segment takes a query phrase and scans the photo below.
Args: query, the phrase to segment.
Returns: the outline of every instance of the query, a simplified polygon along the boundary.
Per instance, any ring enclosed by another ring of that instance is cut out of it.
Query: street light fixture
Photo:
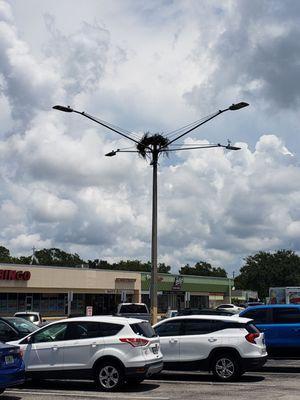
[[[124,152],[137,153],[147,160],[148,157],[153,168],[152,212],[152,228],[151,251],[151,285],[150,289],[151,311],[151,320],[152,324],[157,323],[157,173],[158,161],[160,154],[167,154],[168,152],[185,150],[202,149],[221,147],[231,151],[240,150],[240,147],[232,146],[229,140],[227,145],[217,144],[210,144],[198,146],[189,146],[185,144],[178,147],[173,147],[175,142],[192,131],[223,113],[227,111],[234,111],[248,106],[250,104],[243,102],[233,104],[225,109],[217,111],[213,114],[179,129],[163,134],[155,134],[151,135],[147,133],[141,138],[135,134],[97,118],[84,112],[77,111],[69,106],[56,105],[52,108],[64,112],[74,112],[83,116],[109,129],[135,143],[136,150],[119,149],[113,150],[105,155],[111,158],[120,152]]]

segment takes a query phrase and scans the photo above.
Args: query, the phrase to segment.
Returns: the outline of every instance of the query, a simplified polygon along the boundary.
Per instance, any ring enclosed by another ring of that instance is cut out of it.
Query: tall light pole
[[[227,145],[217,144],[210,144],[199,146],[178,145],[173,144],[192,131],[223,113],[230,110],[232,111],[242,109],[250,104],[242,102],[232,105],[225,109],[216,112],[200,120],[194,122],[182,128],[163,134],[153,134],[145,133],[142,139],[133,133],[111,124],[86,113],[78,111],[68,106],[55,105],[54,109],[65,112],[74,112],[83,116],[95,122],[135,143],[135,150],[121,149],[113,150],[105,155],[110,157],[115,155],[120,152],[128,152],[137,153],[146,159],[150,159],[150,164],[153,168],[152,211],[152,227],[151,250],[151,281],[150,290],[151,312],[151,320],[152,324],[157,323],[157,175],[158,159],[161,154],[166,154],[172,151],[176,151],[198,149],[204,149],[218,147],[224,148],[228,150],[239,150],[240,148],[231,145],[229,140]]]

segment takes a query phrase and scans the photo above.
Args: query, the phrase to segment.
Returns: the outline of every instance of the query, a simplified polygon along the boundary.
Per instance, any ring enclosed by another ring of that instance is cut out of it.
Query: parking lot
[[[300,389],[300,360],[269,360],[264,368],[260,371],[245,374],[239,382],[226,384],[214,382],[211,376],[205,373],[191,372],[172,373],[164,372],[158,377],[146,380],[140,385],[133,387],[126,387],[121,391],[107,394],[97,391],[92,381],[45,381],[38,384],[28,383],[21,389],[8,389],[1,398],[2,400],[41,399],[65,398],[82,399],[101,399],[105,400],[112,399],[158,400],[179,399],[203,399],[207,400],[224,399],[234,399],[241,400],[250,398],[255,400],[264,399],[281,399],[298,400]]]

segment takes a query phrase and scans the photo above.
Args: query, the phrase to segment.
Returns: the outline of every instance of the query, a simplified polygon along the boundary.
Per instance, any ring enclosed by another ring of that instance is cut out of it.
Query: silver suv
[[[242,318],[235,316],[199,315],[192,315],[166,319],[153,326],[160,339],[161,350],[164,358],[164,369],[171,370],[201,370],[212,371],[214,375],[218,380],[225,381],[235,380],[245,372],[255,368],[260,367],[266,362],[267,354],[264,339],[264,334],[259,331],[252,323],[250,319]]]
[[[116,389],[124,383],[140,383],[146,377],[161,371],[163,364],[160,348],[159,339],[149,322],[136,319],[106,316],[95,316],[91,317],[80,317],[57,321],[40,329],[20,340],[11,343],[18,344],[23,352],[27,376],[34,378],[52,378],[61,379],[92,378],[102,391],[111,391]]]

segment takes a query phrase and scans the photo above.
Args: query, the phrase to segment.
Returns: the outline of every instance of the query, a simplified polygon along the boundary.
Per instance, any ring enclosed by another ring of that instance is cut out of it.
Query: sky
[[[108,1],[96,0],[0,1],[0,244],[10,249],[12,256],[29,255],[33,246],[38,249],[56,247],[79,255],[84,259],[104,259],[110,262],[130,259],[151,260],[151,209],[152,167],[135,153],[125,153],[109,158],[104,155],[113,149],[130,147],[133,143],[77,114],[57,112],[51,108],[57,104],[68,105],[141,136],[146,132],[163,133],[182,127],[239,101],[247,101],[251,106],[238,111],[228,111],[183,138],[180,142],[188,144],[227,143],[228,138],[242,150],[231,152],[220,148],[177,152],[160,159],[158,181],[158,258],[177,272],[182,265],[205,261],[237,274],[246,257],[261,251],[288,249],[300,252],[300,168],[299,160],[300,56],[300,2],[292,0],[186,0],[116,0]]]

